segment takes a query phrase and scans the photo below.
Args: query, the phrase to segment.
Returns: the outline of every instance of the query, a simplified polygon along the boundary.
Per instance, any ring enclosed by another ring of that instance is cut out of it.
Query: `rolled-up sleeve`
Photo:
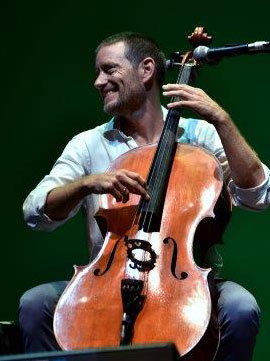
[[[54,188],[65,185],[82,177],[90,173],[90,162],[89,157],[85,143],[82,137],[76,136],[66,146],[62,154],[57,160],[49,174],[45,176],[33,191],[27,197],[23,205],[23,210],[25,222],[31,229],[49,231],[53,230],[65,222],[76,214],[82,205],[82,201],[71,211],[66,219],[60,221],[52,220],[44,213],[44,209],[48,193]]]
[[[246,189],[241,188],[235,185],[232,179],[230,181],[228,185],[231,194],[232,194],[235,205],[248,209],[253,210],[261,210],[265,209],[269,206],[270,202],[270,178],[269,176],[270,172],[268,167],[264,164],[262,164],[264,171],[265,176],[265,180],[259,185],[255,187]]]

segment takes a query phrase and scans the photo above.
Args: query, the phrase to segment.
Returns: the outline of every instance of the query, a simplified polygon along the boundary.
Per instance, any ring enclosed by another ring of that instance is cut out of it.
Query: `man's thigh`
[[[53,317],[55,308],[60,297],[69,282],[66,281],[60,281],[39,285],[25,292],[20,301],[19,312],[19,321],[22,334],[23,343],[25,352],[34,352],[55,350],[60,349],[55,339],[53,331]]]
[[[220,344],[216,361],[249,361],[251,360],[260,324],[260,310],[254,296],[248,291],[237,283],[230,281],[218,281],[217,284],[218,295],[219,295],[217,304],[218,312],[218,317],[221,334]]]

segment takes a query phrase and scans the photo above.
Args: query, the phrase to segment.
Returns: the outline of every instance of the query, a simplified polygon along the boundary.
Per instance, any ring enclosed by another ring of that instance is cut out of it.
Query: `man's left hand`
[[[190,109],[195,112],[201,117],[205,120],[217,127],[220,124],[229,120],[230,120],[230,117],[226,111],[222,108],[201,89],[192,87],[188,85],[182,84],[168,84],[163,86],[163,96],[173,96],[180,97],[175,102],[167,104],[168,108],[173,108],[184,107]]]

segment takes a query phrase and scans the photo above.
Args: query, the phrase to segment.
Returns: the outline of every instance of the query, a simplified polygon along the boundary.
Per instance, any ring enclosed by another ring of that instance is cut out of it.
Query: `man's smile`
[[[102,96],[103,100],[106,100],[112,97],[117,91],[117,87],[112,88],[108,89],[107,89],[103,91],[102,92]]]

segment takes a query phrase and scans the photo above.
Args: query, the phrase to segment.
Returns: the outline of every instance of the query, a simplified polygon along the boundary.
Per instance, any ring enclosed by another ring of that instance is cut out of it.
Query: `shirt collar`
[[[104,128],[103,135],[106,136],[111,137],[109,136],[120,134],[125,137],[127,137],[117,128],[116,121],[115,117],[112,117],[109,122],[106,123]],[[168,111],[164,106],[161,106],[163,114],[163,120],[165,121]]]

